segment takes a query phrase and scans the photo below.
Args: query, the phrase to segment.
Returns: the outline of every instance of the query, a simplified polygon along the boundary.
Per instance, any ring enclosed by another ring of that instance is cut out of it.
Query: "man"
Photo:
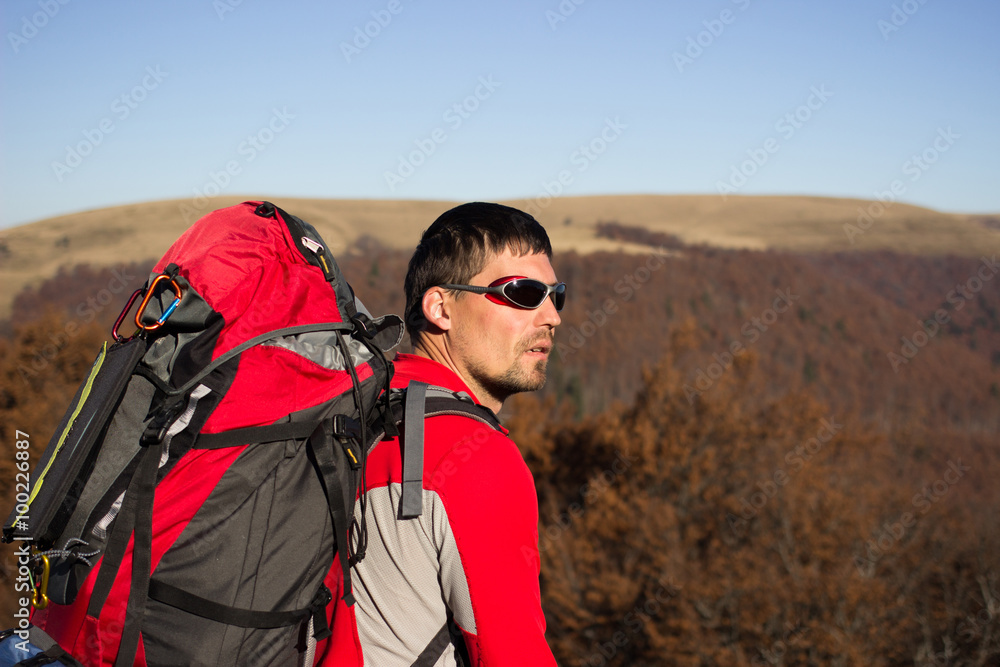
[[[532,478],[514,443],[503,433],[463,415],[443,415],[425,420],[422,516],[400,520],[401,458],[399,440],[382,441],[369,454],[367,465],[367,552],[352,574],[356,604],[349,608],[339,599],[332,620],[333,638],[317,646],[318,664],[390,667],[397,665],[555,665],[555,661],[544,637],[545,621],[540,605],[536,493]],[[511,394],[541,389],[565,292],[551,265],[551,245],[543,228],[530,215],[499,204],[469,203],[445,212],[426,231],[410,262],[405,282],[407,326],[414,353],[396,355],[393,387],[405,387],[415,379],[473,396],[476,402],[496,413]],[[338,599],[339,568],[334,567],[328,582]]]

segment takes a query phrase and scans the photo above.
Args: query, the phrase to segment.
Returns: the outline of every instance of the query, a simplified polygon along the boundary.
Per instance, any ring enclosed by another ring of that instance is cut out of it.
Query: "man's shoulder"
[[[454,445],[469,443],[481,445],[502,443],[514,445],[507,432],[502,426],[496,428],[493,424],[469,414],[462,414],[456,411],[430,415],[425,421],[425,429],[429,438]]]
[[[504,433],[468,417],[451,415],[444,415],[427,419],[425,428],[424,488],[441,494],[447,505],[470,496],[481,497],[504,496],[518,489],[527,489],[533,493],[533,483],[531,474],[515,442]]]
[[[393,360],[395,370],[392,382],[394,388],[408,388],[413,381],[425,382],[432,387],[445,390],[444,392],[432,390],[428,392],[426,410],[429,417],[434,417],[434,423],[444,426],[442,430],[458,438],[470,435],[482,439],[492,433],[507,439],[508,432],[500,423],[495,413],[480,403],[459,376],[446,366],[433,360],[415,355],[399,354]]]
[[[516,445],[494,414],[477,402],[471,415],[468,411],[471,404],[463,405],[456,399],[453,405],[432,404],[428,403],[427,407],[431,414],[424,422],[424,456],[425,470],[432,471],[446,461],[459,462],[465,467],[495,468],[499,470],[524,467],[524,462]],[[446,366],[428,358],[410,354],[397,354],[393,361],[395,369],[392,384],[394,388],[407,388],[412,381],[419,381],[457,393],[472,394],[461,378]]]
[[[405,388],[413,381],[425,382],[431,385],[438,386],[454,391],[463,391],[471,394],[462,379],[450,369],[442,364],[428,358],[412,354],[399,353],[393,359],[394,372],[392,382],[393,388]]]

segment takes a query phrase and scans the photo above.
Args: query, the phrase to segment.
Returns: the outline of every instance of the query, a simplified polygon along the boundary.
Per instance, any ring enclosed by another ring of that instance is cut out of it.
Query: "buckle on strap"
[[[329,625],[326,613],[326,607],[333,599],[332,593],[327,586],[321,584],[321,587],[309,608],[312,612],[313,628],[315,641],[321,641],[333,635]]]
[[[354,331],[359,335],[369,340],[373,339],[378,332],[374,326],[373,320],[363,313],[358,313],[351,318],[351,320],[354,326]]]

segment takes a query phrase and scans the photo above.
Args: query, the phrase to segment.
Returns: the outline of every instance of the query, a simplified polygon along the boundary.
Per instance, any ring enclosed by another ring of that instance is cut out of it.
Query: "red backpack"
[[[4,541],[30,541],[39,578],[45,578],[31,621],[60,646],[86,665],[309,665],[315,640],[329,636],[324,609],[335,595],[352,603],[349,564],[364,555],[365,531],[353,517],[367,446],[376,430],[395,432],[387,402],[391,365],[385,355],[402,337],[402,321],[393,314],[375,319],[360,305],[315,228],[267,202],[248,202],[211,213],[194,224],[161,258],[145,287],[134,295],[114,328],[115,343],[102,350],[33,473],[30,499],[16,507],[3,529]],[[323,579],[337,559],[344,572],[344,590],[328,591]],[[118,333],[125,316],[139,298],[136,333],[127,338]]]

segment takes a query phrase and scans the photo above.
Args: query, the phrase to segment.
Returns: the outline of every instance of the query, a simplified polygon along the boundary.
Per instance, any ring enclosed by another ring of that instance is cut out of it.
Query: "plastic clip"
[[[144,447],[153,446],[164,441],[168,433],[170,428],[182,412],[185,406],[184,401],[178,401],[161,409],[150,422],[140,439],[140,445]]]
[[[369,340],[373,339],[377,333],[373,320],[362,313],[359,313],[352,318],[355,333]]]

